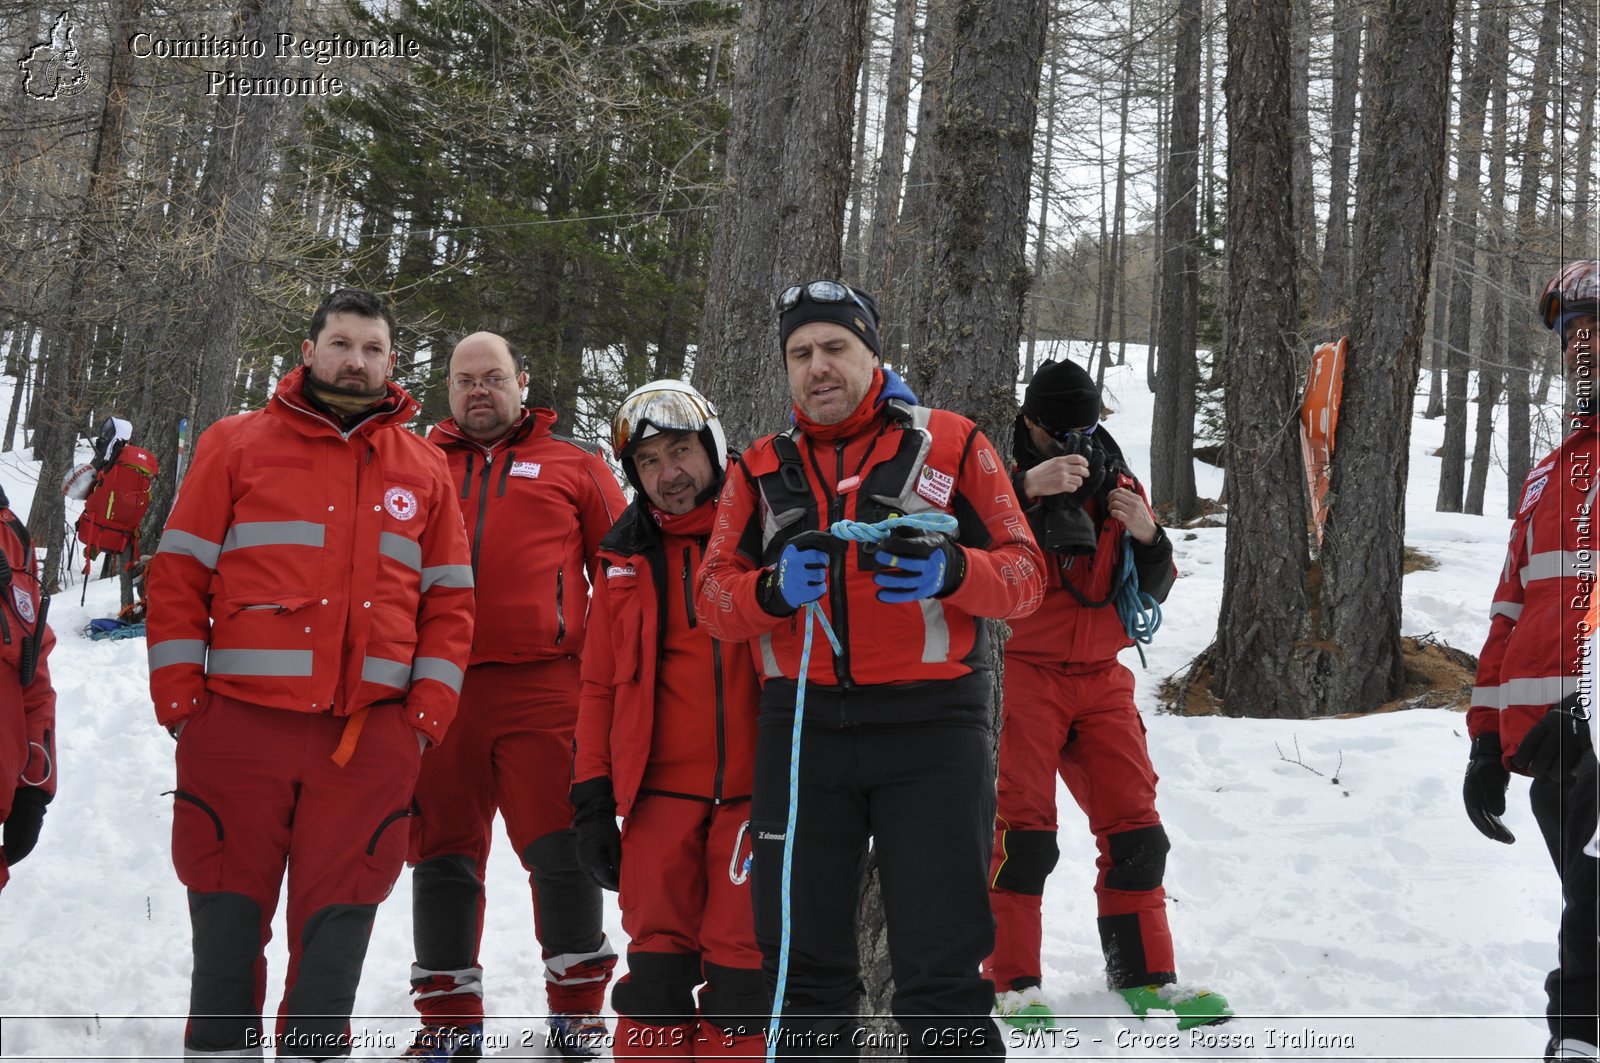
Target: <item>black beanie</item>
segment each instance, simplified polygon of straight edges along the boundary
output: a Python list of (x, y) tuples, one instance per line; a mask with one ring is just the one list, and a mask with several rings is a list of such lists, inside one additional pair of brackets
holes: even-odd
[(847, 286), (860, 302), (824, 303), (812, 301), (808, 294), (802, 293), (800, 301), (780, 315), (780, 356), (786, 351), (787, 339), (795, 329), (810, 322), (823, 321), (838, 324), (856, 333), (881, 360), (882, 355), (878, 333), (879, 313), (875, 299), (868, 293), (852, 286)]
[(1038, 367), (1026, 388), (1021, 413), (1049, 431), (1058, 432), (1089, 427), (1099, 422), (1101, 411), (1100, 392), (1093, 379), (1085, 369), (1070, 361), (1046, 361)]

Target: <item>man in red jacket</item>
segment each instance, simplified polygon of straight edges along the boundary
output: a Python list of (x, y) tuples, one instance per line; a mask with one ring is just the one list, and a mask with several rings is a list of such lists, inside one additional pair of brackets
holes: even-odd
[(484, 1010), (480, 949), (485, 898), (484, 877), (497, 809), (532, 885), (535, 931), (544, 958), (550, 1044), (567, 1056), (597, 1056), (607, 1033), (599, 1014), (616, 957), (602, 930), (601, 892), (577, 863), (568, 792), (590, 583), (601, 539), (625, 504), (614, 476), (595, 448), (552, 433), (556, 412), (522, 407), (528, 376), (505, 338), (481, 331), (463, 339), (451, 354), (449, 378), (451, 416), (429, 436), (444, 451), (467, 528), (477, 592), (477, 623), (457, 721), (447, 741), (427, 758), (418, 784), (413, 832), (413, 930), (416, 958), (410, 981), (424, 1023), (402, 1060), (475, 1059), (481, 1050)]
[(5, 636), (0, 649), (0, 825), (0, 890), (8, 883), (9, 869), (25, 858), (37, 844), (46, 810), (57, 789), (54, 734), (56, 698), (46, 661), (56, 641), (44, 618), (49, 600), (41, 596), (37, 566), (26, 527), (12, 512), (4, 492), (0, 491), (0, 630)]
[(698, 392), (680, 381), (662, 380), (643, 386), (625, 398), (613, 421), (613, 446), (636, 493), (633, 502), (600, 544), (604, 575), (595, 588), (595, 636), (585, 651), (572, 800), (576, 808), (580, 858), (598, 883), (619, 893), (624, 928), (629, 934), (628, 972), (612, 993), (619, 1024), (612, 1054), (618, 1059), (759, 1057), (768, 1005), (752, 923), (749, 878), (749, 802), (759, 683), (743, 649), (716, 643), (698, 619), (692, 584), (714, 524), (716, 496), (724, 477), (727, 449), (716, 412)]
[(1600, 260), (1570, 262), (1547, 283), (1537, 307), (1545, 326), (1558, 332), (1574, 397), (1566, 439), (1529, 471), (1515, 511), (1505, 565), (1491, 605), (1489, 634), (1481, 651), (1467, 721), (1471, 746), (1462, 795), (1472, 824), (1488, 838), (1508, 844), (1516, 839), (1500, 821), (1511, 771), (1532, 777), (1529, 793), (1534, 817), (1562, 881), (1564, 898), (1558, 967), (1546, 979), (1550, 1036), (1546, 1059), (1594, 1059), (1600, 1052), (1600, 988), (1597, 931), (1597, 859), (1584, 851), (1596, 828), (1596, 770), (1587, 717), (1595, 710), (1595, 692), (1587, 688), (1583, 650), (1588, 641), (1587, 618), (1595, 588), (1597, 468), (1594, 347), (1600, 303)]
[[(869, 840), (879, 868), (896, 990), (892, 1006), (911, 1053), (1005, 1054), (992, 1017), (993, 986), (978, 970), (994, 944), (985, 880), (993, 829), (994, 782), (989, 749), (992, 697), (985, 617), (1017, 619), (1039, 605), (1042, 559), (997, 453), (973, 422), (948, 411), (921, 407), (897, 376), (879, 366), (878, 309), (869, 294), (829, 280), (787, 288), (779, 297), (780, 346), (795, 407), (794, 428), (754, 443), (727, 477), (698, 589), (697, 614), (718, 639), (747, 642), (763, 682), (751, 817), (755, 856), (755, 920), (770, 985), (786, 974), (778, 1051), (785, 1056), (855, 1056), (861, 1047), (856, 1013), (860, 990), (855, 924)], [(806, 675), (794, 838), (789, 838), (792, 733), (804, 645), (812, 602), (831, 621), (841, 652), (817, 635)], [(953, 516), (955, 532), (904, 526), (877, 545), (826, 534), (840, 520), (876, 526), (908, 514), (933, 525)], [(786, 843), (792, 846), (792, 905), (785, 907)]]
[[(423, 747), (440, 742), (453, 716), (471, 643), (473, 598), (467, 542), (443, 455), (404, 426), (419, 408), (410, 395), (387, 379), (394, 366), (393, 319), (381, 300), (367, 292), (342, 288), (319, 305), (302, 348), (303, 364), (284, 377), (266, 409), (225, 418), (203, 433), (148, 572), (148, 658), (157, 720), (177, 737), (173, 860), (188, 893), (195, 956), (185, 1056), (260, 1059), (263, 1043), (275, 1043), (280, 1057), (327, 1059), (348, 1055), (348, 1023), (377, 904), (389, 893), (405, 859), (407, 818)], [(287, 867), (289, 966), (275, 1037), (263, 1037), (260, 1018), (266, 985), (264, 949)]]
[(1177, 1011), (1180, 1029), (1220, 1020), (1231, 1013), (1221, 995), (1178, 986), (1162, 882), (1169, 843), (1155, 805), (1157, 779), (1133, 695), (1134, 676), (1116, 657), (1131, 644), (1118, 596), (1140, 593), (1162, 602), (1176, 578), (1171, 547), (1119, 447), (1101, 422), (1099, 386), (1082, 367), (1067, 361), (1043, 363), (1029, 383), (1014, 434), (1014, 482), (1046, 557), (1046, 596), (1037, 612), (1013, 623), (1006, 649), (998, 797), (990, 898), (997, 924), (996, 948), (984, 967), (998, 988), (996, 1011), (1011, 1025), (1029, 1029), (1054, 1027), (1053, 1010), (1041, 992), (1042, 893), (1057, 859), (1057, 775), (1086, 814), (1099, 850), (1095, 891), (1107, 981), (1141, 1017), (1153, 1007)]

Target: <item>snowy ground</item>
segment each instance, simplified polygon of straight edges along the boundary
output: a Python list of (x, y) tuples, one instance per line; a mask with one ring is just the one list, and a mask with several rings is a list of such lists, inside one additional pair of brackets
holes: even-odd
[[(1154, 713), (1157, 687), (1211, 641), (1221, 592), (1224, 529), (1175, 533), (1180, 573), (1145, 671), (1130, 650), (1161, 784), (1160, 807), (1173, 843), (1167, 882), (1181, 978), (1225, 992), (1239, 1015), (1230, 1025), (1178, 1034), (1171, 1018), (1139, 1023), (1104, 989), (1094, 924), (1092, 839), (1064, 789), (1060, 864), (1046, 891), (1045, 984), (1070, 1030), (1032, 1046), (1013, 1038), (1012, 1054), (1080, 1059), (1536, 1059), (1544, 1041), (1542, 979), (1554, 962), (1560, 892), (1526, 803), (1526, 782), (1513, 782), (1507, 823), (1520, 840), (1509, 848), (1482, 839), (1461, 811), (1459, 784), (1467, 748), (1462, 715), (1442, 710), (1407, 711), (1361, 719), (1283, 722), (1177, 717)], [(148, 704), (143, 640), (92, 643), (78, 634), (89, 618), (115, 613), (117, 589), (109, 580), (89, 585), (87, 607), (78, 607), (78, 585), (59, 595), (50, 616), (62, 641), (55, 657), (62, 783), (37, 852), (19, 867), (0, 904), (0, 1059), (169, 1058), (179, 1047), (188, 991), (189, 945), (185, 898), (168, 861), (173, 747)], [(1433, 512), (1442, 424), (1417, 419), (1413, 425), (1408, 542), (1439, 560), (1439, 569), (1407, 576), (1404, 627), (1476, 653), (1509, 521)], [(510, 1057), (541, 1027), (542, 980), (524, 874), (504, 843), (491, 862), (484, 966), (495, 1055)], [(406, 980), (411, 959), (409, 881), (405, 875), (379, 913), (356, 1009), (357, 1058), (386, 1058), (406, 1043), (412, 1018)], [(1143, 349), (1130, 348), (1130, 366), (1107, 377), (1112, 428), (1139, 472), (1147, 470), (1151, 398), (1142, 379)], [(35, 466), (0, 455), (0, 481), (21, 511), (32, 494)], [(1504, 475), (1494, 470), (1486, 508), (1504, 513)], [(1221, 473), (1199, 465), (1200, 493), (1216, 496)], [(285, 952), (277, 939), (268, 952), (274, 986), (282, 976)], [(625, 940), (613, 905), (607, 928), (620, 950)], [(1279, 758), (1297, 744), (1306, 768)]]

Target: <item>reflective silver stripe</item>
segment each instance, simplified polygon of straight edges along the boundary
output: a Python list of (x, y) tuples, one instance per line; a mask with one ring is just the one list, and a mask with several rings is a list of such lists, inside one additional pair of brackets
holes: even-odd
[(764, 675), (768, 677), (778, 677), (783, 674), (777, 663), (773, 649), (771, 633), (766, 633), (759, 638), (759, 645)]
[(197, 560), (208, 569), (215, 569), (221, 549), (219, 544), (190, 533), (174, 529), (166, 529), (162, 534), (157, 553), (171, 553), (189, 556)]
[(1521, 571), (1521, 581), (1524, 586), (1537, 580), (1576, 576), (1580, 572), (1593, 572), (1593, 553), (1589, 554), (1589, 562), (1586, 566), (1580, 562), (1580, 554), (1576, 552), (1562, 551), (1548, 551), (1531, 555)]
[(416, 657), (412, 663), (410, 673), (411, 681), (415, 682), (425, 679), (430, 679), (440, 682), (459, 694), (463, 677), (462, 670), (450, 661), (434, 657)]
[(246, 522), (233, 525), (228, 531), (222, 545), (222, 552), (262, 546), (283, 545), (303, 546), (319, 548), (324, 545), (325, 530), (322, 524), (303, 521), (283, 521), (279, 522)]
[(470, 565), (445, 565), (425, 567), (422, 571), (421, 589), (424, 593), (436, 585), (448, 588), (470, 588), (474, 586), (473, 574)]
[(1515, 705), (1537, 706), (1554, 704), (1580, 688), (1580, 676), (1543, 676), (1507, 680), (1498, 686), (1474, 686), (1472, 693), (1472, 704), (1500, 709)]
[(950, 649), (950, 634), (946, 621), (942, 604), (932, 597), (918, 600), (924, 624), (924, 639), (921, 660), (923, 664), (943, 663), (948, 660)]
[(377, 657), (368, 656), (364, 658), (361, 677), (364, 682), (371, 682), (403, 690), (408, 687), (411, 671), (410, 666), (404, 662)]
[(150, 644), (147, 649), (148, 668), (152, 671), (175, 664), (188, 664), (201, 665), (205, 664), (206, 644), (205, 640), (173, 639)]
[(1490, 612), (1491, 619), (1496, 616), (1504, 616), (1514, 621), (1518, 620), (1523, 610), (1523, 604), (1511, 602), (1497, 602), (1492, 605)]
[(1504, 708), (1501, 688), (1497, 686), (1474, 686), (1471, 693), (1471, 705), (1499, 710)]
[(1501, 684), (1501, 694), (1504, 706), (1519, 705), (1546, 705), (1558, 702), (1568, 695), (1579, 690), (1579, 676), (1545, 676), (1509, 680)]
[(420, 543), (404, 536), (384, 531), (380, 536), (379, 553), (396, 561), (417, 572), (422, 572), (422, 553)]
[(308, 650), (276, 650), (220, 649), (212, 648), (207, 661), (207, 674), (218, 675), (281, 677), (308, 677), (312, 675), (313, 653)]

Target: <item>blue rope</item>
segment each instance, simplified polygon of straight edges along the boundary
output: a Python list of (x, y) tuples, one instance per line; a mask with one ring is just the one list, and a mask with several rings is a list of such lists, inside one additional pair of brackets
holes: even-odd
[(1140, 589), (1135, 569), (1131, 534), (1123, 533), (1123, 558), (1117, 578), (1118, 584), (1114, 604), (1125, 631), (1134, 641), (1143, 666), (1148, 667), (1142, 646), (1150, 643), (1161, 624), (1162, 612), (1160, 604), (1150, 595)]
[[(791, 737), (788, 802), (781, 871), (781, 933), (777, 977), (766, 1045), (766, 1062), (771, 1063), (775, 1060), (790, 961), (792, 934), (792, 869), (798, 807), (800, 757), (804, 706), (813, 642), (814, 622), (819, 622), (835, 654), (842, 654), (843, 649), (818, 599), (805, 605), (806, 620)], [(874, 523), (843, 520), (832, 525), (829, 533), (842, 540), (878, 543), (889, 537), (896, 528), (908, 527), (954, 535), (959, 528), (956, 518), (948, 514), (933, 512), (893, 517)]]

